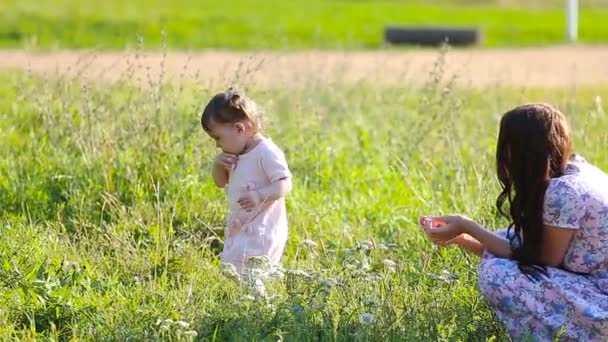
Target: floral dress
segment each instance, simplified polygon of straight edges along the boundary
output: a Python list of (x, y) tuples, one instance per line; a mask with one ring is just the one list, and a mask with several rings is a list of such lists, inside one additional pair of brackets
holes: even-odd
[[(547, 267), (547, 276), (542, 276), (537, 280), (531, 279), (520, 271), (515, 261), (496, 257), (486, 251), (478, 268), (480, 290), (498, 317), (505, 325), (511, 337), (516, 340), (531, 338), (538, 341), (550, 341), (559, 335), (561, 341), (608, 341), (608, 175), (576, 156), (569, 163), (563, 176), (551, 180), (546, 192), (543, 213), (544, 225), (577, 230), (568, 248), (560, 268)], [(507, 230), (497, 233), (507, 237)]]

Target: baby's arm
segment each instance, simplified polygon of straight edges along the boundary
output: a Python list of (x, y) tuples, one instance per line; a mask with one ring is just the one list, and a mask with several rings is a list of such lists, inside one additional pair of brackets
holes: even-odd
[(253, 190), (248, 190), (242, 194), (238, 201), (241, 208), (249, 212), (253, 210), (263, 203), (273, 202), (281, 198), (285, 197), (292, 188), (291, 175), (284, 156), (280, 150), (269, 150), (263, 157), (261, 161), (261, 166), (270, 183), (269, 185)]
[(216, 165), (213, 167), (212, 176), (214, 182), (219, 188), (223, 188), (227, 185), (228, 181), (228, 174), (226, 170)]
[(273, 201), (286, 196), (292, 188), (291, 178), (286, 177), (276, 181), (265, 187), (261, 188), (257, 190), (263, 202), (264, 201)]
[(270, 182), (268, 186), (258, 189), (260, 196), (263, 201), (273, 201), (286, 196), (292, 188), (291, 176), (284, 153), (277, 148), (268, 151), (268, 153), (263, 157), (261, 165)]
[(266, 203), (274, 201), (286, 196), (291, 189), (291, 179), (286, 177), (278, 180), (265, 187), (255, 190), (249, 190), (243, 193), (239, 199), (238, 202), (241, 208), (249, 212), (253, 210), (263, 203)]

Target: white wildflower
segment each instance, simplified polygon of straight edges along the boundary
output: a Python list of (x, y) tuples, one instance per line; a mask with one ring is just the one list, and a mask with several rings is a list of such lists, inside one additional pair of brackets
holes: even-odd
[(317, 243), (312, 240), (308, 239), (301, 241), (299, 245), (301, 247), (307, 247), (312, 249), (316, 249), (317, 247)]
[(211, 245), (213, 242), (217, 241), (221, 242), (221, 239), (219, 237), (215, 236), (209, 236), (203, 240), (207, 245)]
[(373, 249), (373, 243), (370, 241), (365, 241), (361, 243), (358, 243), (357, 245), (358, 249), (362, 251), (367, 251)]
[(367, 299), (362, 302), (363, 306), (376, 307), (378, 306), (378, 304), (375, 300), (371, 299)]
[(442, 271), (440, 275), (432, 274), (428, 274), (428, 277), (433, 280), (440, 281), (448, 283), (452, 283), (458, 279), (458, 276), (454, 274), (450, 274), (450, 273), (446, 271)]
[(374, 323), (375, 321), (375, 317), (373, 314), (369, 313), (363, 313), (359, 318), (359, 322), (364, 325), (370, 325)]
[(290, 270), (286, 272), (288, 273), (287, 274), (291, 276), (302, 277), (302, 278), (311, 279), (311, 276), (306, 272), (302, 270)]
[(260, 279), (254, 279), (253, 282), (252, 286), (257, 296), (265, 298), (267, 296), (265, 286), (262, 280)]
[(227, 263), (222, 263), (220, 266), (221, 273), (225, 276), (232, 279), (236, 280), (240, 280), (240, 276), (236, 269), (236, 268), (233, 264)]
[(397, 264), (393, 261), (389, 259), (384, 259), (382, 262), (383, 264), (389, 271), (394, 272), (396, 271)]
[(225, 274), (228, 273), (237, 273), (236, 267), (232, 264), (228, 263), (222, 263), (220, 266), (220, 268), (221, 272)]
[(275, 280), (280, 280), (284, 279), (284, 273), (282, 270), (274, 269), (276, 270), (272, 270), (269, 274), (268, 272), (268, 279)]
[(254, 297), (250, 295), (246, 295), (242, 297), (242, 300), (245, 301), (255, 301), (255, 297)]
[(361, 269), (365, 271), (369, 271), (371, 268), (371, 267), (367, 258), (364, 258), (362, 264)]
[(198, 335), (197, 331), (193, 330), (187, 330), (189, 331), (185, 331), (183, 334), (187, 336), (191, 336), (194, 337), (198, 336)]
[(335, 279), (331, 278), (325, 278), (327, 279), (323, 279), (320, 283), (325, 286), (330, 287), (336, 286), (338, 283)]
[(358, 266), (362, 263), (355, 257), (349, 256), (344, 261), (345, 264), (350, 264)]
[(266, 256), (255, 256), (248, 258), (245, 262), (245, 276), (250, 279), (266, 279), (272, 268), (270, 263), (270, 259)]
[(457, 274), (454, 274), (446, 270), (442, 270), (441, 273), (442, 276), (445, 281), (450, 282), (458, 280), (459, 278)]
[(270, 264), (270, 260), (268, 256), (263, 255), (261, 256), (253, 256), (248, 258), (245, 262), (245, 264), (246, 268), (251, 269), (255, 269), (260, 270), (267, 271), (271, 268)]
[(343, 262), (343, 264), (342, 264), (345, 269), (352, 270), (360, 270), (361, 268), (361, 263), (359, 260), (352, 256), (348, 256)]
[(433, 280), (445, 281), (447, 280), (443, 277), (439, 275), (435, 275), (435, 274), (430, 273), (429, 272), (428, 277)]
[(359, 269), (356, 265), (348, 263), (347, 264), (343, 264), (345, 265), (343, 266), (345, 270), (349, 270), (353, 271)]
[(385, 259), (381, 262), (385, 265), (384, 266), (391, 268), (394, 268), (398, 265), (395, 262), (389, 259)]
[(369, 281), (377, 281), (382, 279), (382, 277), (379, 273), (375, 272), (370, 272), (370, 273), (366, 275), (366, 280)]
[(79, 271), (80, 269), (79, 265), (81, 264), (77, 261), (64, 261), (64, 268), (69, 269), (71, 269)]
[(190, 324), (184, 321), (177, 321), (174, 323), (182, 328), (187, 329), (188, 329), (190, 325)]

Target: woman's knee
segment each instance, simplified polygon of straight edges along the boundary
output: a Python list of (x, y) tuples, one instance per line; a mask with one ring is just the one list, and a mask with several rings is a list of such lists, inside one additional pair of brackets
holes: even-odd
[(482, 259), (478, 267), (478, 283), (480, 291), (487, 300), (493, 305), (500, 305), (501, 300), (505, 297), (509, 297), (513, 292), (512, 274), (517, 267), (512, 260), (497, 258), (492, 258)]

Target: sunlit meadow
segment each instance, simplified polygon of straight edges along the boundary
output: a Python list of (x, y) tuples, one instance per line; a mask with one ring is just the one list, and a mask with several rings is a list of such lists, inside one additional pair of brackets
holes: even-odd
[(435, 71), (422, 86), (404, 80), (400, 88), (372, 84), (322, 83), (312, 78), (304, 84), (271, 88), (235, 82), (264, 108), (266, 132), (286, 152), (295, 185), (288, 198), (290, 237), (281, 268), (271, 270), (263, 258), (249, 260), (250, 276), (241, 278), (216, 258), (222, 247), (224, 217), (227, 210), (225, 194), (214, 186), (209, 173), (216, 146), (200, 129), (199, 111), (216, 89), (203, 83), (172, 83), (151, 77), (146, 87), (133, 87), (125, 82), (99, 83), (63, 78), (44, 78), (21, 72), (0, 75), (0, 230), (0, 340), (210, 340), (401, 340), (506, 340), (506, 333), (476, 289), (476, 258), (454, 248), (433, 248), (415, 224), (420, 214), (463, 213), (495, 229), (506, 224), (493, 207), (498, 190), (493, 158), (499, 116), (507, 109), (528, 101), (550, 101), (567, 113), (574, 128), (577, 151), (601, 167), (607, 169), (606, 138), (608, 122), (601, 99), (607, 88), (530, 89), (499, 86), (483, 89), (461, 89)]

